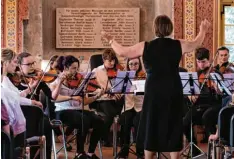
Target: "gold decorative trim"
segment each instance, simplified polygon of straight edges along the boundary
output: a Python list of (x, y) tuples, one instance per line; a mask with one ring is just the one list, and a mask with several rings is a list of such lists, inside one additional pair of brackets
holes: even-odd
[[(184, 0), (184, 7), (183, 11), (184, 23), (183, 21), (184, 29), (184, 35), (183, 37), (187, 40), (193, 40), (195, 38), (196, 34), (196, 0)], [(195, 62), (195, 56), (194, 52), (189, 53), (185, 54), (184, 59), (184, 67), (190, 71), (195, 71), (196, 67)]]
[(5, 29), (5, 33), (4, 37), (5, 41), (5, 47), (9, 48), (17, 52), (17, 20), (18, 22), (17, 17), (18, 13), (17, 12), (18, 8), (17, 7), (17, 0), (6, 0), (5, 3), (4, 8), (5, 6), (5, 14), (4, 19)]

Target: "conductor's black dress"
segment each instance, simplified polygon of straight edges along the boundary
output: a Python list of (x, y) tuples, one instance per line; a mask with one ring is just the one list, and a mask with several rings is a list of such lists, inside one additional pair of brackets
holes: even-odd
[(183, 103), (183, 97), (182, 86), (179, 74), (179, 63), (182, 55), (182, 51), (180, 41), (167, 38), (158, 38), (156, 39), (145, 43), (143, 58), (144, 65), (147, 73), (147, 77), (145, 85), (145, 93), (142, 114), (139, 129), (139, 133), (137, 138), (137, 142), (144, 142), (144, 148), (149, 151), (165, 152), (180, 151), (182, 148), (182, 138), (183, 134), (182, 125)]

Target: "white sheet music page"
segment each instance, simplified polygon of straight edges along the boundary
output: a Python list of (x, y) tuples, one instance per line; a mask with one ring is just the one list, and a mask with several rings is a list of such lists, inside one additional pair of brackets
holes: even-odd
[[(115, 79), (114, 86), (112, 86), (111, 92), (114, 93), (122, 93), (122, 90), (124, 86), (124, 84), (128, 84), (126, 86), (126, 91), (124, 92), (130, 92), (131, 90), (131, 85), (132, 87), (131, 80), (135, 78), (135, 75), (136, 71), (119, 71), (118, 70), (117, 75)], [(127, 74), (129, 79), (127, 83), (124, 83), (124, 79), (126, 76)]]
[(229, 73), (231, 74), (223, 74), (224, 79), (224, 83), (227, 88), (231, 91), (234, 92), (234, 73)]
[(219, 75), (221, 74), (215, 73), (210, 73), (211, 79), (212, 80), (213, 80), (218, 87), (220, 91), (220, 92), (224, 92), (228, 95), (232, 95), (232, 94), (225, 84), (221, 76)]
[(132, 80), (132, 85), (135, 86), (134, 94), (139, 93), (143, 93), (145, 90), (145, 80)]
[(182, 82), (183, 90), (183, 94), (186, 95), (191, 95), (191, 85), (189, 81), (190, 80), (190, 76), (192, 77), (194, 93), (196, 94), (200, 94), (199, 84), (197, 72), (180, 72), (179, 75), (180, 73), (180, 77)]

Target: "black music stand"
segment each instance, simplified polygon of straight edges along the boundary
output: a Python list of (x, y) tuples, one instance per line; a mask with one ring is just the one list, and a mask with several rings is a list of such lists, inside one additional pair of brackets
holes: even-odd
[[(117, 77), (116, 77), (114, 86), (111, 88), (110, 93), (113, 94), (124, 94), (124, 103), (123, 108), (125, 113), (126, 108), (125, 103), (125, 94), (133, 94), (132, 90), (131, 89), (132, 84), (131, 79), (134, 79), (135, 77), (135, 71), (118, 71), (117, 73)], [(115, 159), (119, 158), (119, 154), (126, 148), (127, 148), (131, 151), (128, 152), (131, 153), (137, 156), (137, 155), (135, 151), (131, 149), (131, 145), (134, 143), (130, 143), (127, 147), (126, 142), (124, 138), (124, 145), (122, 149), (114, 156)], [(126, 124), (126, 115), (124, 119), (124, 124)]]
[(222, 94), (223, 95), (233, 96), (232, 95), (232, 94), (230, 90), (233, 88), (231, 87), (225, 83), (224, 82), (221, 76), (217, 73), (210, 73), (211, 77), (212, 77), (214, 82), (215, 82), (218, 87), (218, 88)]
[[(198, 77), (196, 72), (188, 72), (190, 73), (184, 72), (180, 72), (180, 76), (182, 81), (183, 87), (183, 94), (189, 96), (191, 96), (191, 99), (196, 95), (200, 96), (200, 91), (199, 86)], [(197, 148), (202, 153), (196, 157), (201, 156), (205, 154), (206, 156), (206, 153), (199, 148), (193, 141), (193, 117), (192, 113), (193, 107), (196, 107), (195, 102), (194, 102), (191, 100), (190, 99), (191, 104), (190, 106), (191, 112), (190, 110), (191, 115), (190, 126), (190, 143), (182, 150), (182, 155), (188, 157), (189, 159), (189, 156), (184, 154), (183, 155), (183, 151), (184, 153), (188, 148), (191, 156), (191, 158), (193, 158), (192, 153), (193, 155), (193, 146)]]
[(82, 82), (79, 86), (77, 90), (74, 91), (72, 96), (81, 96), (82, 98), (82, 118), (81, 116), (82, 120), (82, 136), (83, 134), (83, 124), (84, 126), (83, 121), (84, 123), (83, 119), (84, 113), (83, 114), (84, 107), (84, 103), (85, 91), (84, 91), (86, 86), (88, 83), (88, 82), (92, 76), (93, 76), (94, 72), (88, 72), (82, 81)]
[[(85, 76), (78, 88), (72, 93), (72, 96), (81, 96), (82, 98), (82, 118), (81, 116), (82, 122), (82, 129), (81, 131), (83, 136), (83, 134), (84, 130), (83, 132), (84, 123), (83, 125), (84, 119), (83, 121), (84, 112), (83, 114), (84, 107), (84, 103), (85, 91), (84, 91), (87, 84), (90, 79), (93, 75), (95, 73), (91, 72), (88, 72), (86, 75), (82, 74)], [(76, 139), (76, 135), (77, 131), (68, 141), (67, 140), (65, 145), (70, 143), (71, 142)], [(56, 153), (60, 152), (64, 146), (62, 146)]]

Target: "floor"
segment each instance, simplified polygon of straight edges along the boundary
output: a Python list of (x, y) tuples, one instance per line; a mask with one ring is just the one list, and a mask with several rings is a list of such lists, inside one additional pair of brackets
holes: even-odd
[[(111, 159), (115, 158), (113, 156), (113, 148), (111, 147), (102, 147), (103, 157), (105, 159)], [(68, 152), (68, 157), (69, 159), (73, 159), (75, 155), (76, 147), (75, 143), (73, 143), (71, 144), (73, 148), (71, 152)], [(202, 143), (198, 144), (199, 148), (200, 148), (205, 152), (207, 152), (207, 144), (200, 144)], [(57, 158), (59, 159), (63, 159), (65, 158), (63, 149), (62, 151), (57, 154)], [(137, 159), (135, 158), (137, 157), (132, 154), (130, 154), (129, 157), (129, 159)], [(56, 143), (56, 145), (57, 149), (63, 145), (60, 143)], [(96, 155), (99, 156), (98, 146), (96, 150)], [(167, 153), (163, 153), (163, 155), (167, 156), (169, 159), (169, 154)], [(159, 158), (163, 159), (166, 157), (162, 156)], [(88, 145), (85, 146), (86, 150), (87, 150)], [(181, 158), (186, 158), (182, 156), (181, 156)], [(118, 148), (118, 152), (120, 149), (121, 148)], [(134, 146), (131, 147), (134, 149)]]

